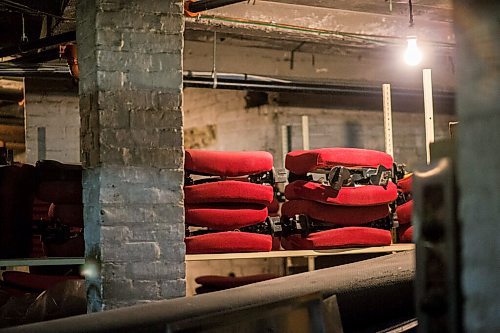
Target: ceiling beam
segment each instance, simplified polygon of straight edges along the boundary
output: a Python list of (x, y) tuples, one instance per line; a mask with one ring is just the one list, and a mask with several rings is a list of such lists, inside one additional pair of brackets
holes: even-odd
[(441, 22), (424, 19), (416, 20), (415, 25), (410, 28), (407, 17), (320, 7), (316, 7), (267, 1), (254, 3), (240, 3), (207, 11), (197, 18), (186, 18), (186, 29), (204, 30), (208, 27), (221, 31), (241, 33), (242, 30), (246, 30), (245, 35), (289, 36), (296, 36), (301, 39), (324, 41), (329, 39), (346, 40), (362, 43), (368, 43), (382, 40), (388, 44), (401, 43), (410, 35), (416, 35), (420, 41), (448, 46), (453, 46), (455, 39), (452, 24), (447, 22)]
[[(338, 9), (383, 14), (395, 16), (400, 16), (409, 17), (409, 5), (407, 0), (392, 0), (392, 12), (391, 9), (391, 3), (389, 0), (385, 1), (361, 0), (259, 0), (262, 1), (267, 1), (292, 4)], [(448, 22), (452, 22), (453, 13), (452, 12), (452, 0), (413, 0), (413, 13), (417, 21), (421, 18), (427, 20), (431, 20)]]

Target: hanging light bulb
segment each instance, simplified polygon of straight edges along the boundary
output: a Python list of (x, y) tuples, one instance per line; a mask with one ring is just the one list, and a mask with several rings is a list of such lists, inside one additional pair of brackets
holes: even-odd
[(422, 53), (418, 47), (417, 44), (417, 38), (413, 36), (412, 37), (408, 37), (407, 41), (408, 43), (406, 50), (404, 54), (404, 59), (407, 64), (411, 66), (415, 66), (419, 64), (421, 62), (422, 58)]

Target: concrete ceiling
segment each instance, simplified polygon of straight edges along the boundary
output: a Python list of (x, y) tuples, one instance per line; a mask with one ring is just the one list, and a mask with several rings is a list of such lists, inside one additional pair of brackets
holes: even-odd
[[(399, 16), (409, 17), (409, 4), (408, 0), (322, 0), (260, 0), (282, 3), (320, 7), (370, 13), (389, 14)], [(452, 0), (413, 0), (413, 13), (416, 19), (422, 18), (439, 21), (452, 22)]]
[[(454, 38), (450, 23), (452, 19), (452, 0), (413, 0), (414, 27), (409, 28), (409, 8), (407, 0), (251, 0), (205, 12), (197, 18), (187, 18), (186, 23), (186, 35), (187, 39), (198, 35), (189, 33), (193, 30), (201, 31), (214, 30), (240, 36), (247, 39), (271, 38), (280, 39), (285, 43), (289, 41), (299, 41), (335, 44), (340, 47), (370, 47), (376, 45), (360, 37), (373, 36), (381, 37), (378, 44), (388, 44), (409, 34), (418, 35), (420, 39), (440, 43), (454, 43)], [(55, 35), (75, 30), (76, 0), (54, 0), (41, 2), (34, 0), (17, 0), (12, 2), (56, 15), (49, 20), (50, 28), (47, 33), (47, 20), (41, 15), (25, 15), (25, 28), (30, 41), (43, 37), (46, 33)], [(0, 42), (1, 48), (21, 42), (22, 26), (20, 11), (7, 6), (0, 0), (0, 26), (5, 25), (4, 29), (0, 29)], [(299, 29), (285, 29), (284, 26), (294, 27)], [(362, 36), (346, 36), (346, 33)], [(243, 21), (253, 21), (253, 25)], [(63, 16), (66, 20), (56, 19)]]
[(325, 1), (317, 0), (265, 0), (267, 1), (243, 2), (207, 11), (195, 18), (187, 18), (186, 23), (186, 30), (211, 30), (245, 36), (263, 37), (290, 40), (298, 40), (314, 42), (346, 44), (365, 47), (395, 44), (405, 40), (407, 36), (417, 36), (420, 41), (441, 46), (453, 46), (455, 38), (451, 21), (451, 9), (446, 0), (436, 1), (439, 6), (427, 6), (423, 0), (415, 3), (413, 25), (409, 24), (408, 6), (401, 6), (400, 2), (393, 4), (393, 12), (390, 11), (388, 2), (382, 0), (377, 2), (365, 0), (350, 1), (340, 0)]

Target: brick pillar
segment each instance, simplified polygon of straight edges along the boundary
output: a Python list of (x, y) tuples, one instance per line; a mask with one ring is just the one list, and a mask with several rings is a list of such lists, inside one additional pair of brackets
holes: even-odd
[(462, 276), (464, 327), (464, 332), (500, 332), (500, 299), (498, 295), (500, 248), (499, 236), (500, 232), (500, 153), (500, 114), (499, 110), (500, 82), (500, 2), (496, 0), (454, 0), (457, 41), (457, 107), (460, 123), (458, 129), (459, 147), (459, 165), (458, 180), (460, 188), (459, 212), (462, 225)]
[(86, 257), (88, 263), (95, 263), (96, 273), (87, 277), (88, 312), (92, 312), (156, 300), (177, 297), (185, 295), (183, 186), (182, 85), (182, 56), (184, 20), (182, 14), (182, 1), (170, 0), (79, 0), (77, 7), (77, 36), (80, 77), (79, 87), (80, 99), (82, 162), (85, 169), (83, 181)]

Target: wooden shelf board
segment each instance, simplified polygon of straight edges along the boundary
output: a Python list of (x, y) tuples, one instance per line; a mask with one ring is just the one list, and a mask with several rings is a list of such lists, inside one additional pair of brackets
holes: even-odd
[(222, 260), (241, 259), (275, 258), (300, 257), (316, 257), (321, 256), (344, 255), (361, 254), (380, 253), (397, 252), (414, 250), (414, 244), (394, 244), (389, 246), (385, 246), (361, 248), (349, 248), (325, 250), (290, 250), (292, 251), (285, 250), (281, 251), (261, 252), (237, 253), (204, 254), (196, 254), (186, 255), (186, 261)]
[[(414, 250), (414, 244), (394, 244), (389, 246), (385, 246), (361, 248), (349, 248), (325, 250), (289, 250), (265, 252), (231, 253), (211, 254), (193, 254), (185, 256), (186, 261), (224, 260), (243, 259), (287, 258), (288, 257), (313, 257), (339, 255), (368, 254), (373, 253), (385, 253), (407, 251)], [(62, 257), (58, 258), (39, 258), (17, 259), (8, 259), (0, 260), (0, 267), (33, 266), (68, 265), (81, 265), (85, 263), (85, 258), (71, 257)]]
[(28, 266), (40, 266), (63, 265), (81, 265), (85, 263), (85, 259), (80, 257), (53, 257), (51, 258), (34, 258), (12, 259), (0, 259), (0, 267), (5, 267)]

